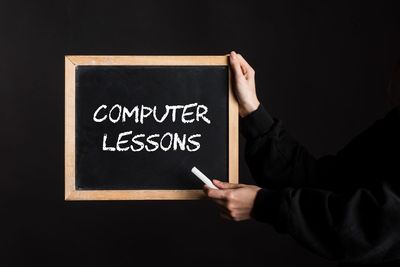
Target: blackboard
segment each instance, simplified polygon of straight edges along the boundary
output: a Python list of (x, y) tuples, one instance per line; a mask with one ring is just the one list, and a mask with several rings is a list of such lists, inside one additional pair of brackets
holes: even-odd
[(197, 199), (205, 197), (201, 191), (203, 184), (190, 171), (194, 165), (210, 177), (224, 181), (237, 182), (237, 105), (230, 89), (230, 73), (227, 56), (66, 56), (66, 63), (66, 178), (66, 200), (93, 199)]

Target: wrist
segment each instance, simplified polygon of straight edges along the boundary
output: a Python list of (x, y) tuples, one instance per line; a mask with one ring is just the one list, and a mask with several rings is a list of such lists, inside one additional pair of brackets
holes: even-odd
[(259, 107), (260, 103), (257, 98), (255, 101), (248, 103), (240, 105), (240, 116), (243, 118), (255, 111)]

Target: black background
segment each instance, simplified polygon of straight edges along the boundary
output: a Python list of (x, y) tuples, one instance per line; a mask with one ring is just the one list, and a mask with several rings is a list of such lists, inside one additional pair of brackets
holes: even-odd
[[(284, 120), (289, 130), (317, 156), (336, 152), (351, 138), (384, 114), (388, 109), (385, 89), (393, 62), (400, 53), (399, 8), (391, 1), (153, 1), (27, 1), (9, 0), (0, 2), (0, 56), (1, 172), (0, 197), (1, 217), (0, 260), (3, 266), (129, 266), (254, 266), (261, 264), (268, 266), (332, 266), (333, 264), (306, 251), (288, 236), (277, 234), (270, 226), (251, 221), (237, 223), (219, 220), (216, 207), (206, 201), (68, 202), (64, 202), (64, 54), (224, 54), (232, 50), (240, 52), (256, 70), (256, 81), (260, 100), (272, 114)], [(241, 154), (240, 177), (242, 183), (253, 183)], [(241, 139), (241, 153), (245, 140)]]
[[(75, 185), (77, 190), (115, 189), (119, 190), (136, 189), (202, 189), (203, 183), (190, 171), (194, 165), (211, 177), (217, 177), (222, 181), (228, 181), (228, 106), (229, 78), (227, 66), (78, 66), (76, 70), (75, 105), (76, 116), (75, 177)], [(141, 123), (135, 123), (135, 117), (128, 118), (124, 123), (122, 119), (114, 123), (108, 119), (111, 117), (117, 119), (118, 109), (109, 114), (115, 104), (131, 109), (136, 106), (156, 107), (157, 118), (161, 118), (166, 110), (164, 105), (186, 105), (194, 103), (207, 107), (206, 117), (211, 124), (207, 124), (202, 118), (198, 121), (194, 119), (197, 107), (191, 107), (187, 111), (193, 113), (185, 118), (194, 121), (190, 123), (182, 123), (182, 109), (176, 111), (176, 120), (172, 121), (171, 111), (162, 123), (155, 121), (152, 114)], [(115, 148), (119, 134), (131, 130), (131, 135), (126, 135), (121, 139), (127, 141), (121, 147), (139, 147), (131, 141), (132, 137), (143, 133), (145, 137), (137, 139), (153, 149), (153, 145), (146, 142), (146, 138), (157, 133), (162, 137), (153, 138), (153, 141), (166, 146), (175, 142), (167, 136), (162, 142), (164, 133), (177, 134), (182, 141), (186, 135), (187, 146), (192, 149), (196, 147), (187, 141), (196, 134), (202, 135), (193, 139), (200, 145), (196, 151), (170, 149), (166, 151), (159, 148), (151, 152), (145, 150), (137, 151), (103, 151), (103, 135), (107, 133), (106, 146)], [(98, 118), (111, 114), (103, 122), (93, 122), (93, 114), (102, 104), (108, 107), (98, 112)]]

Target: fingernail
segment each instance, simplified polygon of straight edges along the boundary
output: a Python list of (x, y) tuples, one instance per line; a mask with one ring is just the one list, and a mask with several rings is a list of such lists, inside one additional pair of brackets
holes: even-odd
[(235, 51), (232, 51), (231, 53), (232, 59), (236, 59), (236, 55)]

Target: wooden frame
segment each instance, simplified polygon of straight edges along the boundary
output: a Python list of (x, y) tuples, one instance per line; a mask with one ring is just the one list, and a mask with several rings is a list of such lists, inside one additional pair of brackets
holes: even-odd
[(81, 65), (158, 65), (156, 66), (178, 65), (182, 66), (189, 65), (193, 66), (202, 65), (228, 66), (229, 78), (228, 106), (229, 110), (229, 147), (228, 154), (229, 158), (228, 162), (229, 166), (228, 177), (230, 183), (238, 183), (238, 154), (239, 150), (238, 137), (239, 132), (238, 125), (238, 104), (233, 94), (231, 86), (231, 71), (229, 65), (229, 55), (223, 56), (65, 56), (65, 200), (146, 200), (150, 199), (155, 200), (179, 200), (204, 199), (205, 196), (202, 190), (76, 190), (75, 185), (75, 67)]

